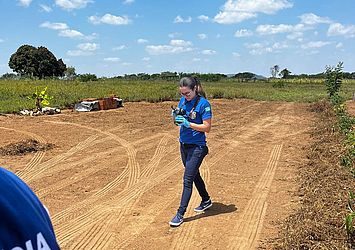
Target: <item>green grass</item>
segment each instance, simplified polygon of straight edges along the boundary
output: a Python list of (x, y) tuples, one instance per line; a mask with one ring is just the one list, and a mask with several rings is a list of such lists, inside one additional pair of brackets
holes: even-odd
[[(118, 79), (109, 79), (84, 83), (76, 81), (46, 80), (0, 80), (0, 113), (6, 113), (17, 112), (23, 109), (31, 109), (35, 107), (33, 101), (26, 98), (35, 91), (36, 87), (42, 89), (47, 86), (49, 95), (53, 96), (50, 106), (55, 107), (71, 107), (82, 98), (95, 98), (106, 97), (114, 94), (126, 101), (141, 101), (156, 102), (168, 100), (179, 100), (178, 82), (150, 81), (130, 81)], [(268, 101), (314, 102), (326, 97), (326, 91), (325, 86), (322, 81), (314, 81), (307, 83), (306, 82), (288, 81), (283, 82), (283, 87), (273, 87), (274, 82), (238, 82), (231, 80), (226, 80), (218, 83), (202, 83), (209, 99), (216, 98), (245, 98)], [(344, 80), (342, 86), (341, 95), (350, 100), (355, 90), (355, 81)]]

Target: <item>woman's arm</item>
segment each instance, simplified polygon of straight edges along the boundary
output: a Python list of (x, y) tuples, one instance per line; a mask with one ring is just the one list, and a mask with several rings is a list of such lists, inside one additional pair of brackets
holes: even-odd
[(208, 120), (203, 120), (203, 124), (198, 124), (190, 122), (190, 128), (192, 128), (194, 130), (201, 132), (208, 132), (206, 133), (210, 132), (211, 128), (211, 119), (206, 119)]

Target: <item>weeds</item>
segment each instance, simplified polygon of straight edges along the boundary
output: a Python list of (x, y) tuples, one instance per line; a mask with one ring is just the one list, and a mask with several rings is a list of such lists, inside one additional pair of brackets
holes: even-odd
[(349, 191), (348, 208), (349, 212), (345, 218), (345, 226), (347, 233), (349, 237), (349, 241), (353, 243), (353, 239), (355, 231), (354, 225), (355, 211), (354, 207), (355, 203), (355, 196), (353, 192), (351, 191)]

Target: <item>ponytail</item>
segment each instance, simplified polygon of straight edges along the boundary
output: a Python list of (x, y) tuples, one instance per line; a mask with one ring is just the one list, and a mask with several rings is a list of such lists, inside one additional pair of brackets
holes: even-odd
[(201, 83), (197, 77), (195, 76), (191, 76), (193, 77), (185, 77), (181, 78), (180, 83), (180, 87), (187, 87), (191, 89), (195, 89), (196, 86), (196, 94), (201, 96), (205, 98), (206, 98), (206, 94), (202, 87)]

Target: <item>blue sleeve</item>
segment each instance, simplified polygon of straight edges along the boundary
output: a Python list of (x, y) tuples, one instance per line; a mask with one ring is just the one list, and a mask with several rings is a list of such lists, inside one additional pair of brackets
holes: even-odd
[(182, 108), (182, 106), (184, 102), (184, 101), (185, 100), (183, 96), (181, 99), (180, 97), (180, 100), (178, 104), (178, 107), (181, 108)]
[(202, 106), (201, 104), (201, 112), (202, 120), (204, 120), (211, 119), (212, 117), (212, 111), (210, 103), (206, 100), (203, 104)]

